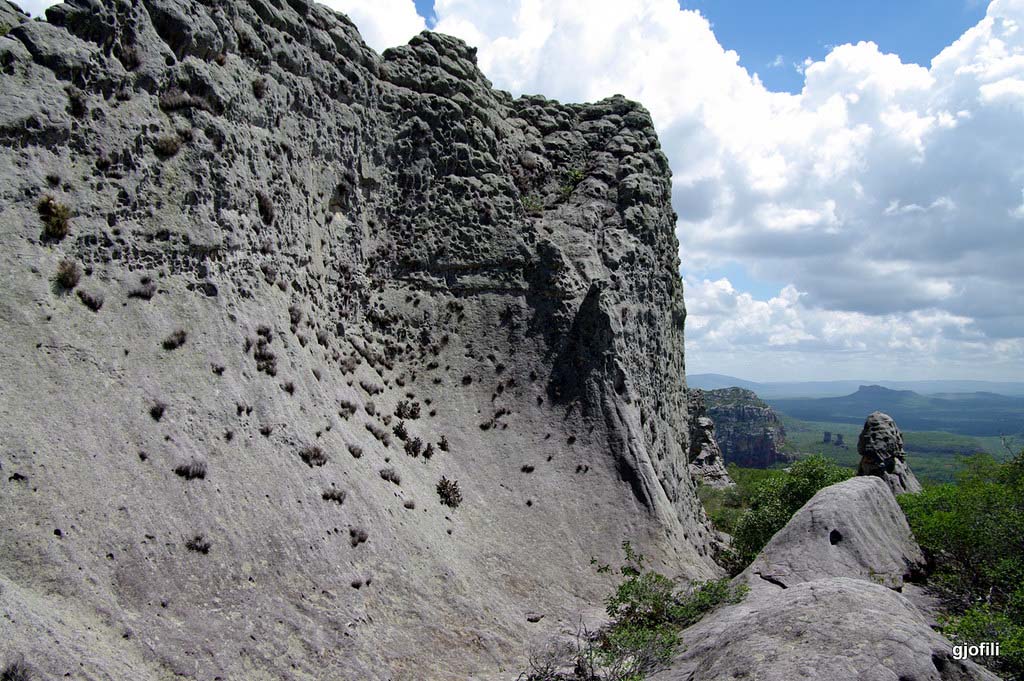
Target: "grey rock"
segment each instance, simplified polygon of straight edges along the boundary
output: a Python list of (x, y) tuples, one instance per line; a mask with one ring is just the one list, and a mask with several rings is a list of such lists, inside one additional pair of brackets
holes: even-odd
[(796, 460), (794, 456), (782, 450), (786, 436), (784, 427), (772, 408), (752, 391), (740, 388), (727, 388), (701, 391), (707, 406), (707, 413), (716, 423), (716, 437), (726, 464), (733, 463), (741, 467), (767, 468), (777, 463), (786, 463)]
[[(627, 539), (663, 572), (693, 579), (721, 575), (710, 556), (714, 538), (689, 475), (690, 427), (684, 378), (683, 305), (669, 168), (646, 110), (620, 96), (585, 105), (496, 92), (477, 68), (474, 49), (450, 37), (427, 32), (380, 56), (368, 48), (347, 18), (305, 1), (74, 0), (48, 9), (49, 23), (20, 24), (0, 39), (0, 369), (5, 377), (0, 402), (0, 661), (20, 652), (46, 678), (418, 679), (509, 678), (524, 662), (527, 638), (564, 628), (608, 591), (589, 559), (617, 560)], [(95, 313), (51, 281), (65, 257), (84, 270), (80, 288), (106, 301)], [(39, 205), (67, 208), (68, 236), (44, 240)], [(458, 482), (460, 505), (444, 505), (437, 489), (441, 477)]]
[(887, 483), (894, 494), (919, 492), (922, 488), (906, 462), (902, 434), (893, 419), (886, 414), (876, 411), (868, 416), (858, 439), (857, 450), (861, 458), (858, 467), (858, 475), (879, 477)]
[(707, 414), (702, 392), (698, 390), (689, 390), (688, 395), (689, 401), (690, 431), (689, 469), (692, 477), (703, 484), (720, 489), (735, 486), (726, 469), (723, 456), (715, 437), (715, 423)]
[(753, 678), (768, 681), (791, 681), (795, 679), (829, 679), (835, 681), (896, 681), (903, 679), (944, 681), (993, 680), (998, 678), (972, 662), (953, 659), (951, 643), (933, 630), (931, 617), (913, 604), (925, 602), (914, 583), (905, 585), (913, 600), (903, 595), (904, 581), (923, 575), (924, 559), (888, 486), (877, 477), (857, 477), (820, 490), (771, 540), (751, 566), (733, 580), (751, 588), (742, 602), (715, 611), (681, 633), (684, 649), (667, 670), (651, 677), (658, 681), (697, 681)]
[(902, 678), (923, 681), (998, 681), (998, 677), (968, 660), (954, 660), (951, 643), (930, 628), (927, 620), (904, 596), (880, 585), (847, 577), (833, 577), (799, 583), (789, 589), (776, 589), (720, 610), (682, 633), (685, 650), (668, 671), (651, 676), (652, 681), (712, 681), (747, 678), (763, 681), (793, 681), (799, 679), (841, 681), (897, 681)]
[(856, 477), (821, 490), (794, 515), (783, 529), (776, 533), (754, 561), (738, 578), (753, 589), (788, 587), (804, 582), (831, 577), (850, 577), (874, 582), (898, 590), (902, 589), (904, 582), (923, 579), (925, 568), (925, 559), (912, 534), (903, 512), (883, 481), (874, 477)]

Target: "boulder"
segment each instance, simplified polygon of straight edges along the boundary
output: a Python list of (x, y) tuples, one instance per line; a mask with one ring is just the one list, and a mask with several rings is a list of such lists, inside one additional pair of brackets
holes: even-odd
[(861, 458), (858, 468), (858, 475), (879, 477), (887, 483), (894, 494), (920, 492), (921, 486), (906, 462), (902, 435), (895, 422), (889, 415), (876, 411), (868, 416), (858, 439), (857, 449)]
[(754, 561), (737, 579), (750, 585), (755, 591), (767, 584), (772, 589), (785, 588), (813, 580), (839, 576), (860, 579), (901, 590), (904, 583), (924, 576), (925, 559), (912, 534), (902, 510), (884, 482), (876, 477), (856, 477), (821, 490), (793, 516), (783, 529), (776, 533)]
[(758, 557), (734, 582), (751, 587), (742, 602), (721, 608), (682, 632), (683, 649), (666, 670), (650, 678), (659, 681), (709, 681), (721, 679), (865, 681), (994, 681), (999, 678), (969, 660), (954, 660), (952, 644), (932, 629), (929, 617), (900, 592), (905, 581), (922, 575), (924, 564), (923, 556), (889, 487), (882, 479), (870, 476), (854, 478), (821, 490), (773, 537)]

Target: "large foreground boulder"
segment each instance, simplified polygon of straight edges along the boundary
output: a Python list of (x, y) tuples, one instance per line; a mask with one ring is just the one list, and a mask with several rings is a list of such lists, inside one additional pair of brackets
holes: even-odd
[(913, 536), (903, 513), (889, 489), (881, 479), (873, 477), (857, 477), (821, 490), (773, 537), (754, 561), (739, 577), (756, 589), (767, 582), (773, 588), (786, 587), (823, 578), (842, 576), (870, 581), (899, 590), (905, 581), (924, 576), (925, 559)]
[(924, 681), (997, 680), (996, 676), (968, 660), (954, 660), (951, 643), (933, 630), (928, 616), (901, 593), (905, 581), (921, 575), (925, 561), (887, 484), (875, 476), (853, 478), (821, 490), (770, 541), (756, 560), (734, 580), (751, 588), (743, 602), (720, 609), (682, 633), (685, 649), (673, 662), (670, 669), (653, 677), (660, 681), (711, 681), (721, 679), (756, 679), (760, 681), (792, 681), (796, 679), (827, 679), (831, 681)]
[(920, 492), (922, 488), (906, 462), (902, 435), (894, 420), (887, 414), (877, 411), (868, 416), (858, 439), (857, 449), (861, 458), (858, 468), (858, 475), (879, 477), (885, 481), (895, 494)]
[(749, 595), (744, 602), (723, 609), (683, 632), (685, 650), (669, 670), (651, 677), (659, 681), (708, 681), (732, 679), (755, 679), (759, 681), (794, 681), (798, 679), (841, 681), (922, 681), (998, 680), (994, 675), (970, 661), (953, 659), (951, 643), (932, 630), (923, 614), (899, 594), (880, 585), (847, 577), (832, 577)]

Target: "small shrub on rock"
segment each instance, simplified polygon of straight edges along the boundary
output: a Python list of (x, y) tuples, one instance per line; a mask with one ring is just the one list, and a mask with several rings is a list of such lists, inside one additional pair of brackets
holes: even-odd
[(59, 287), (64, 290), (70, 290), (77, 286), (82, 276), (82, 269), (75, 260), (64, 258), (58, 265), (54, 280)]
[(76, 294), (82, 304), (90, 310), (97, 313), (102, 307), (104, 302), (104, 298), (102, 294), (78, 289)]
[(323, 500), (328, 501), (332, 501), (342, 505), (347, 495), (345, 492), (336, 488), (329, 488), (322, 493)]
[(318, 445), (312, 445), (302, 449), (299, 453), (301, 459), (310, 467), (317, 467), (325, 465), (328, 460), (328, 455)]
[(178, 466), (173, 470), (177, 475), (187, 480), (201, 479), (205, 479), (207, 472), (207, 467), (205, 462), (193, 460), (189, 462)]
[(396, 485), (401, 485), (401, 480), (399, 474), (392, 468), (386, 468), (379, 471), (379, 474), (381, 478)]
[(210, 541), (205, 538), (202, 534), (197, 534), (186, 541), (186, 548), (191, 551), (203, 554), (208, 554), (212, 545)]
[(187, 341), (187, 332), (182, 329), (177, 329), (164, 339), (161, 346), (166, 350), (170, 351), (181, 347)]
[(458, 481), (449, 480), (443, 475), (437, 484), (436, 489), (442, 504), (452, 508), (457, 508), (461, 503), (463, 499), (460, 487)]
[(43, 224), (43, 238), (52, 241), (60, 241), (69, 235), (70, 227), (71, 211), (67, 206), (58, 202), (54, 197), (47, 195), (42, 198), (37, 205), (37, 209)]

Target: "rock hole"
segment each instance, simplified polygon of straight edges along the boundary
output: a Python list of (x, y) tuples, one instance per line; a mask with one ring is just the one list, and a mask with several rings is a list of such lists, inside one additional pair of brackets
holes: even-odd
[(831, 545), (836, 545), (842, 541), (843, 537), (840, 531), (834, 529), (829, 532), (829, 541)]

